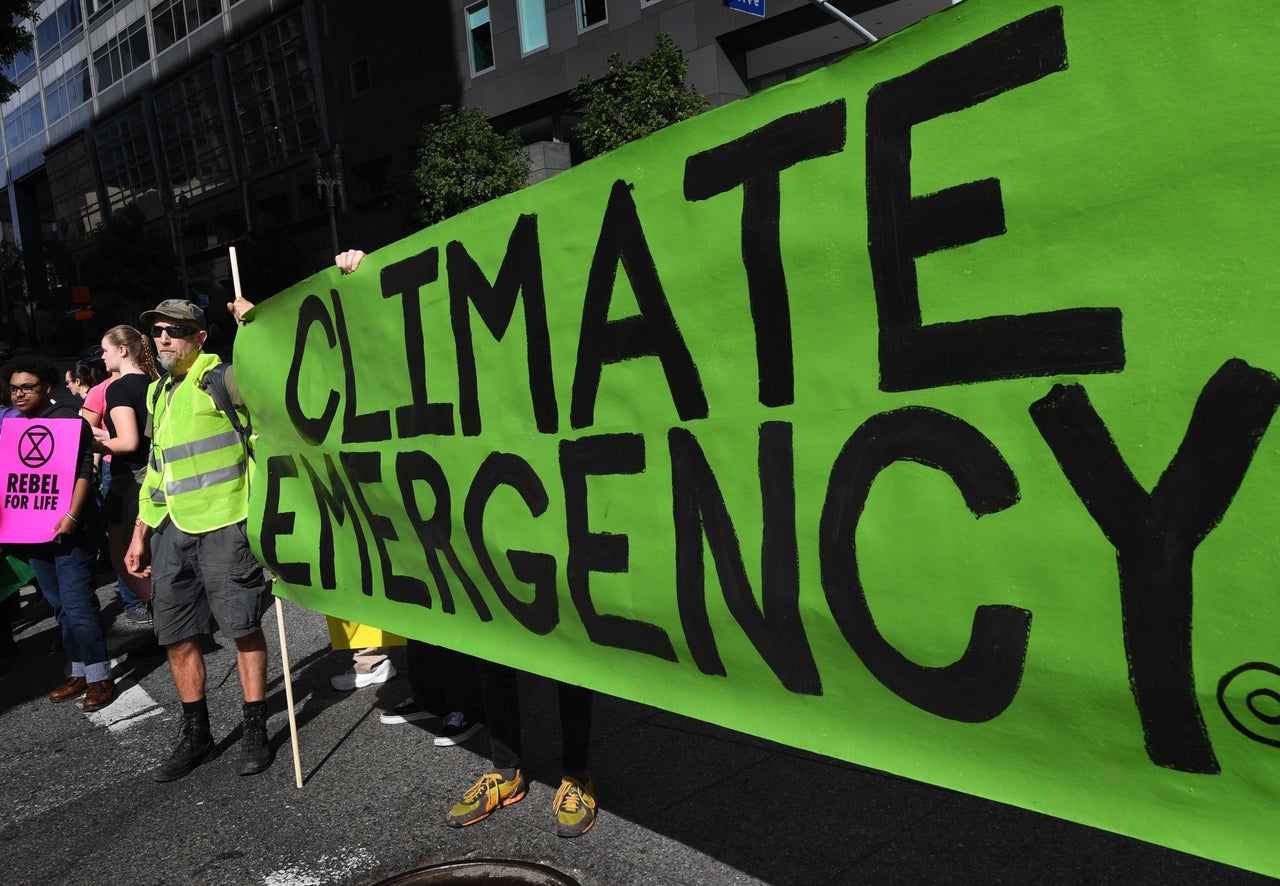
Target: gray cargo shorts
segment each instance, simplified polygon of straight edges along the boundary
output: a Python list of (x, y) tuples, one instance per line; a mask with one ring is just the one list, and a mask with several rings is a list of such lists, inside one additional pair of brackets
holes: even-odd
[(263, 568), (253, 555), (246, 536), (244, 521), (203, 534), (187, 534), (167, 520), (151, 536), (153, 626), (160, 644), (167, 645), (201, 634), (212, 634), (219, 630), (231, 639), (247, 636), (258, 629), (270, 597), (270, 582)]

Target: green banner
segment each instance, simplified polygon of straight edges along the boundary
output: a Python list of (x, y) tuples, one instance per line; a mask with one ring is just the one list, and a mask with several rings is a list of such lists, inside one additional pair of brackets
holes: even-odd
[(0, 600), (3, 600), (12, 594), (18, 592), (32, 581), (34, 573), (26, 561), (12, 556), (5, 555), (0, 557)]
[(1274, 576), (1280, 573), (1280, 448), (1268, 430), (1280, 399), (1280, 301), (1274, 297), (1280, 145), (1280, 65), (1269, 28), (1270, 2), (1202, 8), (1187, 2), (971, 0), (842, 62), (701, 116), (379, 250), (351, 277), (323, 272), (262, 305), (239, 337), (238, 372), (259, 435), (251, 521), (260, 554), (288, 583), (281, 593), (308, 607), (840, 758), (1142, 838), (1258, 871), (1280, 874), (1280, 705)]

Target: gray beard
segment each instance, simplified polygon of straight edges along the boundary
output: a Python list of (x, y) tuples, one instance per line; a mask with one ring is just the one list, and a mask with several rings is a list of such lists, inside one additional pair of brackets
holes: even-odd
[(179, 358), (169, 354), (158, 355), (158, 362), (166, 371), (170, 371), (180, 362)]

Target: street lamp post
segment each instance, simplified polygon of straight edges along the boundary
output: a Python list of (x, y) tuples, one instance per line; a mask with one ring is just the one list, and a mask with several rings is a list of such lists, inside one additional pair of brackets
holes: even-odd
[(167, 208), (166, 214), (169, 219), (174, 249), (177, 254), (179, 264), (183, 298), (190, 299), (188, 274), (185, 258), (185, 247), (184, 240), (186, 223), (188, 218), (188, 201), (186, 195), (179, 195)]
[(313, 167), (318, 198), (323, 202), (328, 212), (332, 249), (334, 255), (338, 254), (340, 250), (336, 219), (336, 211), (346, 212), (344, 179), (339, 145), (335, 145), (328, 159), (322, 159), (318, 152), (313, 152)]

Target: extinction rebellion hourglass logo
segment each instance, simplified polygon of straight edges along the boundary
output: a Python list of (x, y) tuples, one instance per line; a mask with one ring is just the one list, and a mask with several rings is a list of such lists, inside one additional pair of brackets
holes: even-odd
[(19, 458), (26, 467), (36, 469), (44, 466), (52, 456), (54, 451), (54, 442), (51, 432), (43, 426), (37, 426), (24, 432), (20, 440), (18, 450)]

